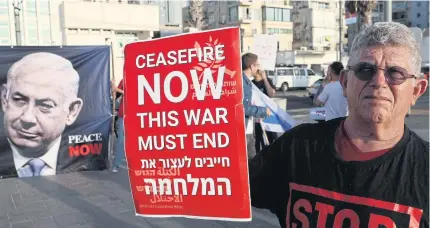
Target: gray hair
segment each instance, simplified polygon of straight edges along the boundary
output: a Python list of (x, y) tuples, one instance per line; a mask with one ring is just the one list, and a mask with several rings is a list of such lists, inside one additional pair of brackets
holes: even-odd
[(409, 49), (411, 54), (411, 64), (413, 68), (415, 74), (419, 74), (421, 70), (421, 62), (422, 60), (420, 50), (420, 44), (416, 40), (412, 32), (405, 25), (395, 22), (378, 22), (362, 30), (355, 38), (352, 45), (350, 52), (350, 58), (348, 62), (348, 65), (358, 62), (362, 51), (365, 49), (375, 45), (392, 46), (400, 46), (405, 47)]
[(8, 97), (11, 83), (17, 75), (24, 74), (30, 74), (33, 72), (47, 71), (51, 71), (58, 72), (58, 80), (67, 82), (68, 87), (64, 87), (64, 95), (69, 98), (68, 94), (77, 96), (79, 88), (79, 76), (78, 72), (74, 69), (72, 63), (68, 60), (58, 55), (50, 53), (44, 52), (37, 52), (25, 56), (21, 59), (13, 64), (10, 68), (7, 74), (7, 82), (6, 84), (7, 94)]

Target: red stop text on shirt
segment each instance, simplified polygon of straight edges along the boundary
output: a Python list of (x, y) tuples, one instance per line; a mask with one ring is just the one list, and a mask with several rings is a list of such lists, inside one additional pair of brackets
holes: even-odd
[(370, 198), (349, 195), (308, 186), (290, 183), (290, 194), (287, 211), (287, 228), (310, 228), (318, 228), (333, 227), (340, 228), (344, 227), (357, 228), (377, 228), (381, 227), (390, 228), (401, 228), (399, 227), (419, 228), (419, 223), (422, 216), (423, 210), (412, 207)]

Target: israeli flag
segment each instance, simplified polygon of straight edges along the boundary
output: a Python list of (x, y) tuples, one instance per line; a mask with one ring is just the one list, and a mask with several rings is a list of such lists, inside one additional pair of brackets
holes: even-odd
[(257, 106), (264, 107), (268, 107), (271, 112), (271, 116), (259, 121), (262, 127), (266, 131), (281, 133), (285, 132), (296, 126), (296, 121), (285, 111), (276, 104), (272, 99), (267, 96), (262, 92), (252, 83), (252, 101), (251, 99), (252, 104)]

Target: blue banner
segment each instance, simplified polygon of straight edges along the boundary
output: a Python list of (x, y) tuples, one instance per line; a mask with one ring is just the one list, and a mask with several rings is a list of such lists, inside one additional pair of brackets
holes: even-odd
[(110, 97), (110, 48), (106, 46), (65, 46), (61, 47), (41, 46), (34, 47), (24, 46), (14, 47), (0, 47), (0, 92), (1, 96), (0, 127), (0, 178), (54, 175), (60, 173), (106, 169), (108, 164), (109, 139), (112, 117), (112, 113)]

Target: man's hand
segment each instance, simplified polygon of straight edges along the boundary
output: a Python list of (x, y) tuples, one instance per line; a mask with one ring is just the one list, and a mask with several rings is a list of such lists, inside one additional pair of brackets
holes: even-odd
[(111, 83), (111, 89), (112, 95), (115, 99), (116, 95), (116, 87), (115, 82), (112, 78)]
[(117, 87), (115, 82), (116, 81), (112, 79), (111, 82), (111, 87), (113, 91), (115, 91)]
[(266, 79), (267, 77), (265, 71), (260, 69), (259, 71), (258, 69), (258, 74), (260, 75), (262, 79)]
[(272, 114), (271, 110), (268, 108), (266, 108), (266, 110), (267, 116), (271, 116)]

